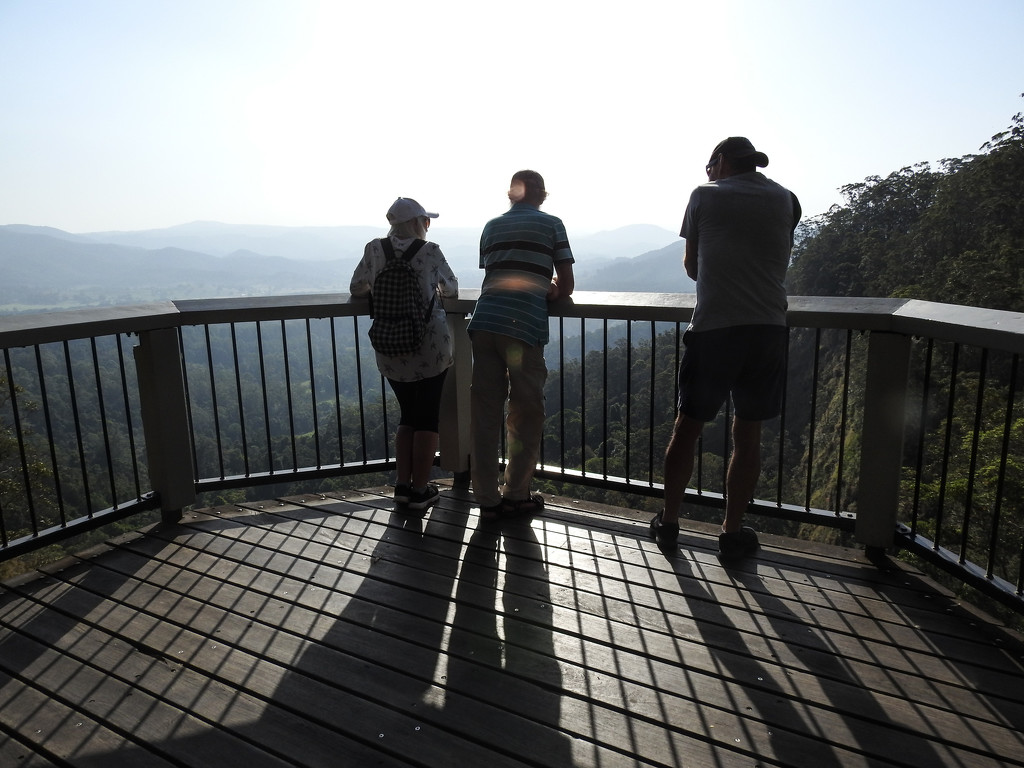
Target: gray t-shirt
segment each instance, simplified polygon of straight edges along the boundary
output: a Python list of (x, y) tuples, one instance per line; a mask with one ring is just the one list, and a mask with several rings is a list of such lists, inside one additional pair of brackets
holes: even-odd
[(691, 193), (680, 234), (688, 240), (696, 239), (698, 256), (697, 299), (690, 328), (696, 331), (751, 324), (786, 325), (787, 298), (784, 281), (791, 255), (794, 231), (801, 215), (800, 203), (790, 191), (755, 170), (701, 185)]

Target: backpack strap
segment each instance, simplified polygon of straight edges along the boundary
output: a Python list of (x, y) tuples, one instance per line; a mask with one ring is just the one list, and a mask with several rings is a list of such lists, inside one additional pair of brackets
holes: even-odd
[[(427, 242), (421, 239), (414, 239), (409, 248), (404, 252), (403, 257), (406, 261), (410, 261)], [(397, 256), (393, 244), (390, 239), (390, 235), (380, 239), (383, 252), (388, 260)]]
[[(408, 262), (413, 258), (426, 243), (426, 241), (419, 239), (415, 239), (405, 253), (404, 257)], [(390, 246), (390, 238), (387, 238), (389, 242)]]
[[(427, 242), (421, 239), (415, 239), (404, 254), (405, 261), (410, 261)], [(430, 318), (437, 297), (437, 293), (435, 289), (424, 314), (425, 321)]]
[[(379, 240), (387, 262), (394, 258), (396, 254), (389, 235), (379, 239)], [(371, 293), (368, 295), (369, 315), (372, 320), (375, 316), (373, 294), (371, 289)]]

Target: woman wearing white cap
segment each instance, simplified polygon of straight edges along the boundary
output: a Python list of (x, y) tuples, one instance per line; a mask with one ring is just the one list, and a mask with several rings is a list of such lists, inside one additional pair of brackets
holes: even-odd
[(440, 398), (447, 370), (452, 364), (452, 343), (443, 307), (435, 296), (457, 297), (458, 281), (437, 244), (429, 241), (418, 246), (417, 241), (425, 241), (430, 221), (439, 214), (428, 212), (412, 198), (397, 198), (386, 215), (391, 227), (386, 238), (375, 239), (369, 242), (350, 282), (350, 294), (355, 297), (370, 296), (376, 279), (389, 260), (385, 249), (389, 242), (395, 258), (405, 258), (407, 253), (413, 253), (409, 263), (416, 275), (429, 314), (420, 346), (408, 354), (388, 355), (377, 351), (376, 360), (379, 370), (388, 381), (399, 402), (401, 415), (395, 438), (395, 450), (398, 475), (395, 490), (395, 501), (414, 510), (424, 510), (439, 499), (439, 487), (428, 482), (437, 450)]

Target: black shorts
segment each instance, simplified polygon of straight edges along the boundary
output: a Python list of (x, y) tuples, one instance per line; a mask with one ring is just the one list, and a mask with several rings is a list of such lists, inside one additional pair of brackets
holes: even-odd
[(736, 416), (744, 420), (760, 421), (776, 417), (781, 413), (785, 376), (788, 330), (785, 326), (762, 325), (745, 325), (700, 332), (688, 331), (684, 336), (685, 350), (680, 364), (678, 408), (682, 414), (703, 422), (713, 421), (731, 394)]

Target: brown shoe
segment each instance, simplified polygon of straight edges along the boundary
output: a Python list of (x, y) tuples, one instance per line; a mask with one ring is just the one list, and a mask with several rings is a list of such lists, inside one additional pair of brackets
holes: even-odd
[(502, 504), (503, 509), (502, 516), (507, 518), (526, 517), (532, 517), (543, 512), (545, 504), (543, 497), (539, 494), (533, 494), (526, 499), (517, 500), (503, 499)]
[(483, 522), (494, 522), (502, 519), (504, 511), (504, 505), (499, 502), (498, 504), (485, 507), (480, 507), (480, 520)]

